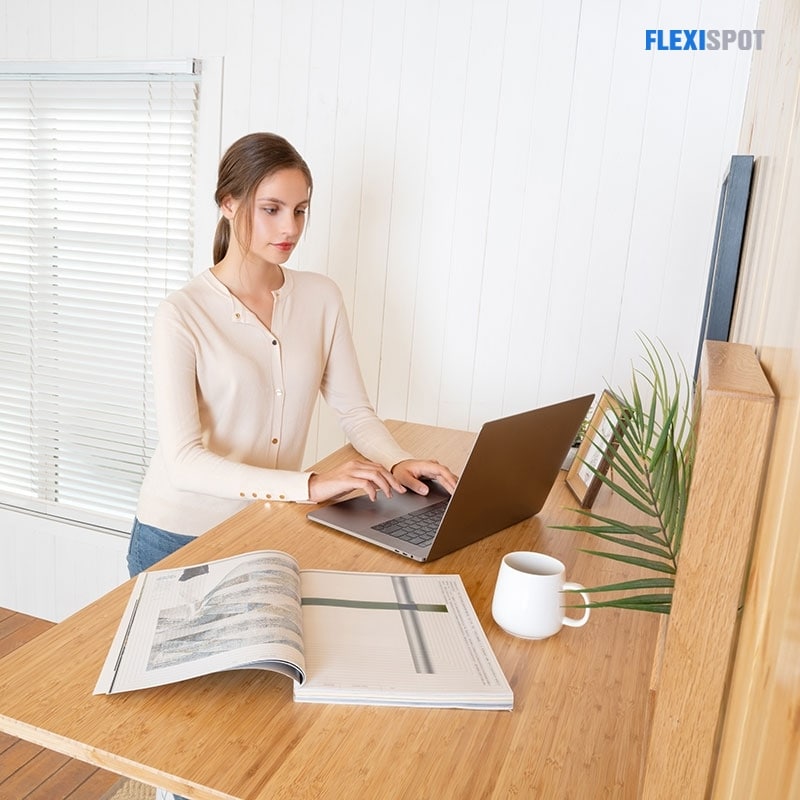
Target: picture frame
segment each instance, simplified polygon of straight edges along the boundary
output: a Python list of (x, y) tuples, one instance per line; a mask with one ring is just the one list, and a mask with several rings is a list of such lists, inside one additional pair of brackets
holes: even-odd
[(604, 390), (597, 403), (590, 419), (586, 430), (566, 475), (566, 482), (582, 508), (590, 508), (602, 484), (601, 480), (591, 468), (603, 475), (609, 470), (610, 456), (620, 438), (625, 422), (619, 405), (610, 391)]
[(695, 362), (694, 376), (697, 380), (704, 340), (728, 341), (730, 334), (739, 275), (739, 271), (755, 164), (753, 155), (733, 155), (721, 187), (705, 300)]

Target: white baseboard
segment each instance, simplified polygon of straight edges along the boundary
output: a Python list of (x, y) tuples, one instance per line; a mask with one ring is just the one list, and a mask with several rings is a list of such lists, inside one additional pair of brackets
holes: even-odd
[(58, 622), (127, 580), (128, 576), (125, 558), (128, 545), (128, 536), (24, 513), (0, 507), (0, 607), (52, 621)]

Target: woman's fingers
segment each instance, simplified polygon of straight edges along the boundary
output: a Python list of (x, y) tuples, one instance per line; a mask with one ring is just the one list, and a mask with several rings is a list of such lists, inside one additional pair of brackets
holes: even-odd
[(407, 490), (390, 472), (379, 465), (369, 461), (351, 460), (342, 465), (324, 473), (314, 473), (309, 480), (309, 498), (315, 502), (321, 502), (353, 490), (363, 490), (374, 501), (377, 497), (379, 491), (390, 498), (393, 491), (402, 493)]
[(393, 467), (392, 473), (399, 482), (416, 492), (422, 494), (427, 494), (428, 488), (421, 480), (435, 480), (450, 493), (454, 491), (458, 478), (449, 468), (434, 460), (408, 460), (400, 462)]

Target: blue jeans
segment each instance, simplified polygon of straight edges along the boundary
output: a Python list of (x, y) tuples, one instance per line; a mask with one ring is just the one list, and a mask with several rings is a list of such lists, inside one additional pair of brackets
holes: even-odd
[(140, 523), (135, 517), (131, 532), (127, 562), (130, 577), (136, 576), (140, 572), (147, 569), (159, 561), (192, 541), (195, 537), (177, 534), (152, 526)]
[[(194, 537), (174, 533), (141, 523), (135, 517), (131, 532), (127, 562), (130, 577), (133, 577), (190, 542)], [(187, 800), (187, 799), (173, 794), (174, 800)]]

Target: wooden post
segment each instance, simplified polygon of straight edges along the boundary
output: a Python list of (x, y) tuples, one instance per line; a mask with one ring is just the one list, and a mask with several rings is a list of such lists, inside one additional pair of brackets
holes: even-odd
[(641, 793), (644, 800), (706, 797), (711, 790), (748, 566), (758, 512), (774, 413), (774, 395), (750, 346), (708, 340), (704, 346), (698, 386), (697, 449), (674, 594), (656, 686), (654, 707)]

